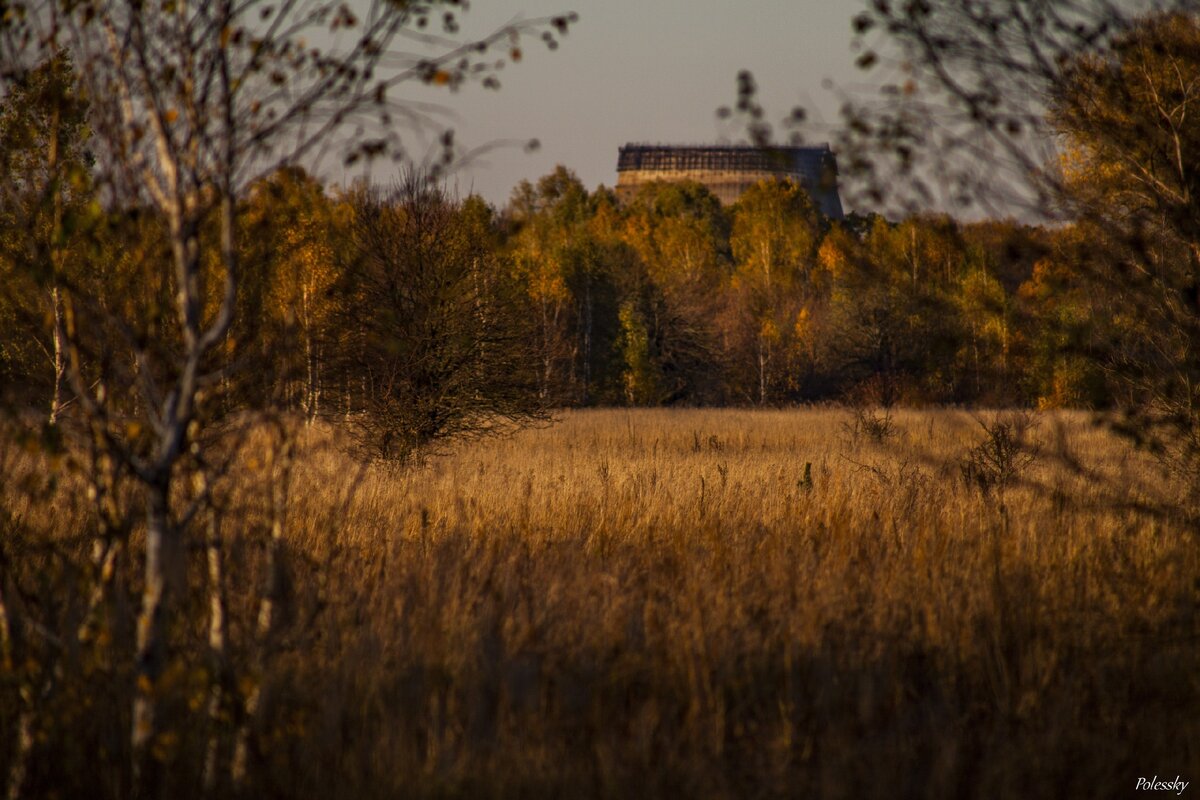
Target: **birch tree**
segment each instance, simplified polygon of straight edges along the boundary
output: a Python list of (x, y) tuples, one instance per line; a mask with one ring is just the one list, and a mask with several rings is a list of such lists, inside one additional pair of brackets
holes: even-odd
[[(521, 37), (536, 32), (549, 42), (573, 21), (565, 16), (506, 27), (477, 42), (456, 39), (459, 2), (372, 0), (356, 12), (347, 3), (318, 0), (233, 0), (150, 2), (139, 0), (33, 0), (5, 4), (0, 21), (0, 90), (10, 101), (38, 64), (64, 50), (77, 65), (81, 91), (91, 99), (95, 200), (111, 209), (144, 209), (161, 228), (166, 248), (152, 267), (170, 299), (152, 312), (165, 335), (149, 339), (135, 334), (141, 320), (126, 319), (65, 280), (67, 271), (54, 267), (54, 282), (61, 289), (64, 374), (95, 445), (134, 478), (144, 502), (144, 570), (136, 632), (136, 687), (130, 734), (134, 793), (143, 797), (162, 792), (161, 759), (154, 754), (161, 734), (180, 721), (164, 719), (159, 699), (171, 649), (170, 634), (184, 587), (181, 566), (192, 537), (192, 523), (204, 509), (212, 489), (180, 489), (185, 472), (205, 469), (207, 444), (222, 411), (221, 392), (232, 367), (223, 346), (238, 311), (240, 282), (238, 201), (250, 184), (283, 166), (337, 155), (347, 166), (371, 159), (406, 156), (407, 133), (432, 130), (443, 144), (437, 168), (453, 166), (455, 140), (421, 104), (405, 102), (395, 94), (406, 82), (456, 88), (473, 79), (495, 85), (498, 62), (520, 59)], [(420, 35), (435, 52), (401, 52), (401, 35)], [(104, 340), (102, 331), (119, 333), (117, 342)]]

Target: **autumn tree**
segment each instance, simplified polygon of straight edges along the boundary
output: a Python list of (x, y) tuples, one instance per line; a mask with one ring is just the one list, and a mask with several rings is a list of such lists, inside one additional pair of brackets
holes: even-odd
[(956, 304), (966, 336), (958, 355), (958, 367), (965, 375), (971, 397), (1012, 402), (1014, 397), (989, 397), (991, 387), (1002, 386), (1010, 367), (1013, 335), (1013, 304), (1002, 284), (981, 265), (972, 265), (962, 277), (956, 296)]
[(574, 305), (568, 283), (573, 261), (568, 255), (587, 221), (588, 193), (574, 173), (560, 165), (552, 173), (541, 178), (536, 187), (524, 181), (515, 189), (510, 211), (519, 221), (521, 228), (514, 238), (513, 249), (515, 267), (525, 284), (536, 309), (542, 366), (540, 394), (547, 399), (563, 397), (571, 393), (571, 375), (575, 369), (577, 349), (571, 333)]
[(728, 394), (723, 376), (712, 368), (722, 360), (720, 318), (730, 279), (729, 216), (716, 197), (703, 186), (692, 182), (671, 183), (659, 182), (643, 186), (626, 208), (620, 238), (637, 257), (624, 268), (627, 307), (622, 316), (627, 342), (638, 341), (640, 325), (645, 325), (653, 356), (636, 370), (626, 357), (626, 368), (631, 374), (653, 372), (657, 377), (639, 382), (658, 386), (659, 402), (721, 403)]
[(824, 220), (801, 185), (791, 180), (765, 180), (745, 191), (732, 210), (731, 248), (734, 264), (730, 314), (737, 341), (733, 362), (754, 365), (753, 387), (743, 384), (742, 394), (760, 404), (780, 400), (795, 366), (793, 356), (803, 351), (803, 343), (796, 340), (797, 322), (819, 293), (812, 279)]
[[(36, 80), (35, 68), (64, 50), (75, 65), (78, 85), (56, 91), (44, 118), (66, 120), (71, 95), (87, 97), (94, 164), (89, 175), (94, 200), (71, 224), (49, 228), (76, 237), (80, 261), (70, 266), (53, 258), (17, 262), (25, 273), (50, 272), (42, 286), (61, 286), (64, 371), (94, 465), (113, 465), (130, 483), (128, 492), (107, 497), (137, 497), (143, 511), (125, 510), (125, 523), (135, 520), (145, 535), (130, 539), (131, 524), (97, 526), (94, 546), (95, 610), (113, 612), (106, 576), (128, 546), (141, 569), (129, 738), (131, 794), (157, 797), (165, 791), (164, 743), (183, 724), (165, 677), (179, 663), (177, 641), (186, 592), (180, 568), (199, 541), (198, 522), (209, 510), (223, 461), (212, 446), (230, 409), (222, 394), (233, 387), (229, 336), (244, 301), (239, 202), (259, 178), (332, 149), (349, 164), (371, 158), (406, 155), (404, 133), (430, 127), (430, 118), (394, 93), (407, 82), (455, 88), (471, 80), (496, 82), (497, 63), (520, 57), (520, 37), (537, 32), (551, 43), (572, 21), (567, 16), (514, 24), (474, 42), (457, 35), (457, 1), (371, 2), (359, 15), (343, 2), (244, 2), (164, 3), (35, 0), (6, 4), (0, 19), (0, 91), (10, 108)], [(108, 304), (67, 282), (72, 274), (103, 272), (106, 250), (89, 244), (104, 237), (110, 219), (136, 214), (153, 233), (139, 272), (158, 304)], [(430, 27), (441, 19), (443, 36), (423, 37), (431, 50), (419, 55), (399, 51), (398, 36)], [(278, 580), (265, 591), (258, 633), (269, 637), (277, 625)], [(58, 198), (66, 155), (48, 146), (44, 172)], [(7, 182), (0, 186), (5, 208), (14, 208), (23, 184)], [(453, 135), (439, 131), (445, 149), (439, 167), (454, 163)], [(281, 553), (282, 526), (272, 526), (271, 560)], [(209, 585), (215, 609), (222, 589), (219, 569)], [(52, 237), (55, 253), (66, 253), (67, 245)]]
[(941, 1), (899, 4), (877, 3), (856, 18), (862, 66), (872, 70), (903, 63), (902, 81), (886, 81), (881, 100), (850, 103), (848, 134), (843, 144), (854, 174), (880, 199), (893, 187), (907, 187), (907, 200), (940, 198), (953, 205), (1029, 213), (1043, 220), (1080, 229), (1076, 251), (1058, 260), (1057, 269), (1078, 269), (1089, 293), (1091, 313), (1113, 323), (1091, 337), (1083, 355), (1105, 374), (1126, 418), (1118, 425), (1164, 457), (1194, 487), (1197, 472), (1196, 359), (1198, 333), (1196, 173), (1198, 136), (1194, 125), (1200, 57), (1196, 7), (1185, 0), (1145, 6), (1067, 0), (1042, 3)]
[(1103, 357), (1114, 378), (1138, 401), (1128, 422), (1167, 454), (1171, 462), (1193, 481), (1200, 461), (1200, 420), (1196, 416), (1200, 362), (1194, 355), (1200, 342), (1200, 164), (1200, 137), (1191, 117), (1200, 110), (1200, 20), (1192, 13), (1163, 13), (1143, 18), (1111, 39), (1101, 51), (1073, 59), (1065, 68), (1050, 105), (1050, 123), (1063, 140), (1063, 192), (1086, 237), (1085, 256), (1100, 256), (1101, 270), (1091, 265), (1091, 285), (1105, 289), (1111, 316), (1118, 321), (1122, 335)]
[(328, 196), (323, 185), (301, 168), (289, 166), (253, 184), (239, 210), (246, 233), (241, 255), (247, 266), (243, 287), (245, 297), (234, 325), (232, 359), (249, 367), (240, 373), (251, 378), (239, 386), (240, 398), (259, 407), (282, 402), (289, 409), (300, 409), (310, 421), (321, 413), (325, 342), (329, 341), (339, 261), (346, 245), (351, 204)]
[[(889, 319), (885, 326), (895, 329), (893, 357), (875, 363), (887, 365), (885, 379), (923, 398), (941, 401), (979, 397), (981, 388), (978, 369), (972, 392), (962, 391), (962, 375), (955, 375), (952, 365), (960, 338), (974, 342), (973, 353), (978, 351), (980, 321), (965, 316), (963, 309), (982, 310), (987, 307), (970, 298), (991, 285), (985, 271), (968, 267), (966, 250), (956, 222), (945, 215), (922, 214), (910, 216), (894, 226), (877, 220), (865, 239), (880, 287), (890, 295), (890, 300), (875, 309), (877, 320)], [(864, 305), (879, 296), (872, 287), (864, 289)]]
[(622, 394), (620, 368), (614, 360), (624, 328), (618, 313), (631, 285), (647, 285), (638, 277), (640, 266), (636, 253), (622, 234), (623, 214), (610, 191), (600, 190), (590, 195), (574, 173), (561, 165), (534, 184), (522, 182), (515, 190), (506, 213), (512, 229), (507, 245), (516, 272), (534, 306), (542, 363), (541, 394), (551, 402), (592, 404), (598, 402), (617, 402)]

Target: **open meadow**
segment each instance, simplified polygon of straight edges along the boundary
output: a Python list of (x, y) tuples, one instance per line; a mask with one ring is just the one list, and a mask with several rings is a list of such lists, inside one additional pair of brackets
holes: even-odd
[(0, 800), (299, 800), (905, 798), (1032, 800), (1200, 792), (1200, 9), (1196, 0), (1143, 2), (931, 0), (747, 4), (491, 2), (469, 16), (462, 0), (214, 0), (0, 1)]
[[(953, 411), (903, 411), (885, 419), (833, 408), (786, 411), (615, 410), (564, 412), (556, 425), (460, 447), (409, 469), (360, 466), (333, 446), (331, 431), (317, 426), (300, 432), (282, 519), (290, 582), (278, 609), (287, 621), (281, 641), (239, 691), (262, 691), (262, 722), (255, 735), (253, 781), (264, 796), (321, 797), (1084, 797), (1124, 795), (1140, 775), (1200, 776), (1200, 552), (1194, 535), (1154, 509), (1170, 484), (1153, 465), (1080, 414), (1037, 415), (1000, 477), (977, 449), (998, 417)], [(255, 582), (269, 516), (270, 437), (258, 430), (245, 444), (232, 493), (222, 500), (231, 587)], [(106, 702), (119, 717), (129, 694), (118, 675), (99, 667), (83, 674), (88, 712), (46, 718), (46, 736), (30, 761), (33, 774), (124, 747), (103, 722)], [(188, 796), (203, 757), (207, 730), (201, 725), (174, 733), (161, 747), (179, 780), (172, 796)], [(248, 639), (258, 607), (251, 591), (228, 611), (233, 652)], [(194, 629), (176, 635), (204, 637), (204, 559), (198, 553), (191, 570)], [(205, 687), (203, 669), (191, 663), (177, 669), (180, 685)], [(104, 767), (72, 773), (103, 786)], [(60, 505), (54, 526), (70, 525)]]

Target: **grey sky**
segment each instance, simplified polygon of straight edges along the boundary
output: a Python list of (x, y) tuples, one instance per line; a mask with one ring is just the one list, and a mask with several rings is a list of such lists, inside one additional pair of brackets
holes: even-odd
[[(628, 141), (703, 143), (737, 135), (717, 121), (714, 110), (735, 100), (737, 71), (749, 68), (755, 75), (772, 122), (777, 122), (795, 105), (804, 105), (826, 123), (836, 122), (838, 102), (823, 80), (845, 88), (861, 80), (853, 65), (851, 20), (861, 7), (861, 0), (477, 0), (463, 19), (465, 34), (476, 37), (512, 21), (575, 10), (580, 19), (555, 53), (533, 39), (525, 45), (523, 61), (504, 70), (499, 93), (472, 85), (455, 94), (418, 90), (410, 96), (441, 101), (453, 113), (460, 142), (471, 147), (497, 140), (539, 138), (542, 148), (531, 155), (514, 146), (491, 152), (481, 162), (457, 174), (459, 192), (475, 191), (499, 206), (506, 202), (513, 186), (522, 178), (535, 179), (562, 163), (575, 171), (589, 188), (615, 183), (617, 148)], [(377, 170), (376, 180), (388, 177)]]

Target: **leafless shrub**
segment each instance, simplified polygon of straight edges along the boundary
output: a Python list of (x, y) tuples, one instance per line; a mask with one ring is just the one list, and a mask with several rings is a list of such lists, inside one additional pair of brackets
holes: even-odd
[(978, 489), (986, 495), (995, 490), (1001, 491), (1018, 481), (1038, 459), (1038, 447), (1030, 438), (1035, 425), (1035, 418), (1029, 412), (1014, 412), (995, 416), (989, 421), (982, 419), (975, 420), (984, 433), (983, 440), (968, 450), (959, 460), (960, 475), (965, 483)]
[(842, 429), (845, 436), (851, 444), (857, 444), (860, 440), (865, 439), (877, 444), (883, 443), (897, 435), (899, 431), (894, 422), (892, 413), (890, 409), (879, 409), (863, 406), (859, 406), (852, 409), (850, 419), (842, 423)]

